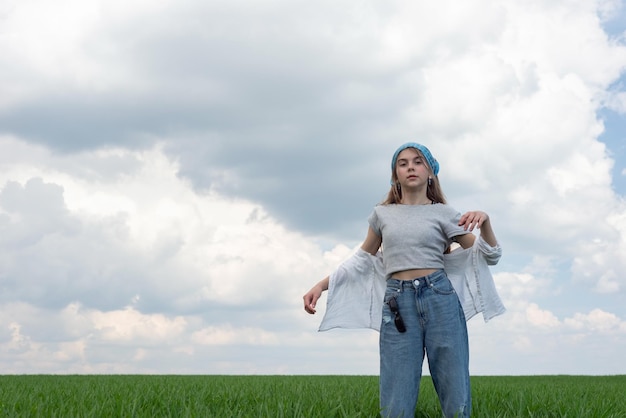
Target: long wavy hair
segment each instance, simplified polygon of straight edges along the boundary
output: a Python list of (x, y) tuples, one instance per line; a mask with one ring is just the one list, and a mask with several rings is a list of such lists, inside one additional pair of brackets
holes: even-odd
[[(415, 150), (427, 167), (432, 180), (430, 185), (427, 186), (427, 198), (436, 203), (446, 203), (446, 199), (441, 187), (438, 177), (434, 175), (432, 169), (424, 156), (419, 149), (411, 147), (409, 149)], [(394, 163), (394, 167), (392, 171), (392, 183), (386, 199), (382, 203), (383, 205), (394, 204), (400, 204), (402, 197), (402, 190), (398, 179), (396, 170), (397, 164), (397, 159)]]

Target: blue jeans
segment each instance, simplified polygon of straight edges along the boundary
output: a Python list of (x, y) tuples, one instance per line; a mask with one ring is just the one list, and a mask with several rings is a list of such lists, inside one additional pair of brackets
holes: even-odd
[[(445, 417), (469, 417), (471, 410), (471, 396), (469, 374), (469, 356), (468, 337), (465, 317), (457, 295), (444, 271), (440, 270), (427, 276), (411, 281), (388, 279), (383, 310), (380, 337), (380, 399), (381, 415), (385, 417), (414, 417), (422, 374), (422, 364), (426, 353), (432, 379)], [(399, 332), (394, 322), (394, 315), (391, 311), (388, 303), (392, 296), (396, 298), (399, 311), (406, 328), (406, 333)]]

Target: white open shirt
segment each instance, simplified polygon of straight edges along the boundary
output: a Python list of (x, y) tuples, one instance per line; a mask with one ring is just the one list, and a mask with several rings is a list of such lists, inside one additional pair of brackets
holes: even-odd
[[(324, 331), (335, 328), (369, 328), (379, 331), (381, 323), (386, 281), (383, 265), (382, 253), (372, 255), (359, 248), (351, 257), (347, 259), (330, 275), (326, 310), (318, 331)], [(458, 296), (464, 311), (467, 321), (478, 313), (482, 313), (485, 322), (505, 312), (505, 308), (498, 294), (489, 266), (497, 264), (503, 251), (499, 245), (492, 247), (479, 236), (472, 247), (466, 249), (458, 248), (448, 254), (444, 254), (444, 269)]]

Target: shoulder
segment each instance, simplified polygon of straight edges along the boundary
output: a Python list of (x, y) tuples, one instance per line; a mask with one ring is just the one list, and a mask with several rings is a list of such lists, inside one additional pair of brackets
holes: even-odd
[(373, 223), (377, 224), (380, 223), (385, 223), (394, 222), (398, 220), (403, 218), (403, 212), (400, 212), (398, 205), (394, 204), (380, 204), (375, 206), (369, 218), (370, 224)]
[(373, 221), (377, 221), (384, 214), (386, 205), (380, 204), (376, 204), (378, 205), (375, 205), (370, 214), (368, 218), (370, 222)]
[(458, 212), (455, 208), (450, 205), (446, 203), (436, 203), (432, 205), (432, 206), (442, 211), (445, 211)]
[(373, 208), (373, 212), (379, 214), (384, 213), (388, 213), (394, 210), (398, 205), (394, 204), (384, 204), (380, 203), (382, 204), (378, 204)]
[(448, 204), (447, 204), (440, 203), (432, 205), (435, 211), (443, 216), (449, 217), (453, 217), (460, 216), (460, 212)]

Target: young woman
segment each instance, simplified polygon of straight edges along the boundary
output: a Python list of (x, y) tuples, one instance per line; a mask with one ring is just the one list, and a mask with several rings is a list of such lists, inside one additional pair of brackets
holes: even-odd
[[(481, 240), (494, 247), (498, 245), (487, 214), (479, 211), (468, 212), (462, 215), (447, 205), (438, 180), (439, 164), (426, 147), (416, 143), (407, 143), (398, 148), (393, 156), (391, 165), (392, 173), (391, 187), (387, 199), (375, 208), (368, 220), (370, 229), (360, 249), (374, 256), (383, 247), (383, 263), (386, 285), (380, 331), (380, 400), (381, 414), (386, 417), (414, 417), (422, 371), (424, 355), (428, 358), (430, 371), (445, 417), (469, 416), (471, 411), (468, 338), (465, 317), (458, 297), (444, 270), (444, 253), (454, 241), (465, 249), (473, 246), (476, 237), (470, 232), (475, 228), (480, 228)], [(329, 277), (325, 277), (304, 295), (304, 308), (308, 313), (315, 314), (315, 306), (323, 291), (329, 289)]]

